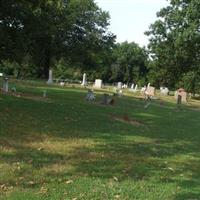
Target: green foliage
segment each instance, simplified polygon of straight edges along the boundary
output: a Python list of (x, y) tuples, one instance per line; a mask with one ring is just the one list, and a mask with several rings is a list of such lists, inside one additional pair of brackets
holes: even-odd
[(147, 68), (147, 54), (145, 50), (145, 49), (138, 47), (140, 46), (133, 42), (132, 43), (124, 42), (125, 43), (117, 44), (116, 48), (113, 49), (113, 62), (111, 68), (112, 74), (110, 80), (115, 81), (120, 81), (129, 83), (133, 82), (137, 84), (140, 79), (141, 83), (146, 81), (146, 75), (148, 71)]
[[(192, 0), (188, 1), (184, 0), (171, 0), (169, 6), (160, 10), (156, 15), (160, 18), (155, 23), (151, 25), (150, 30), (146, 34), (150, 36), (150, 41), (149, 48), (151, 57), (152, 55), (153, 62), (151, 70), (153, 75), (152, 77), (154, 81), (159, 84), (163, 83), (172, 87), (182, 80), (185, 75), (192, 77), (188, 74), (194, 73), (198, 74), (200, 63), (199, 57), (200, 53), (200, 43), (199, 24), (200, 16), (199, 12), (200, 8), (200, 2), (197, 0)], [(199, 87), (193, 86), (191, 87), (196, 90)], [(196, 84), (197, 80), (192, 83)]]
[(96, 64), (95, 61), (98, 54), (112, 46), (115, 37), (107, 31), (108, 21), (109, 17), (108, 13), (103, 11), (95, 4), (93, 0), (72, 0), (70, 1), (58, 0), (21, 1), (14, 1), (1, 1), (0, 10), (0, 23), (1, 27), (0, 32), (0, 61), (9, 60), (12, 62), (17, 62), (21, 67), (24, 62), (24, 57), (29, 56), (29, 61), (30, 67), (34, 66), (38, 68), (37, 75), (41, 77), (48, 76), (48, 71), (51, 66), (52, 69), (61, 58), (66, 58), (68, 62), (77, 63), (82, 67), (92, 67)]

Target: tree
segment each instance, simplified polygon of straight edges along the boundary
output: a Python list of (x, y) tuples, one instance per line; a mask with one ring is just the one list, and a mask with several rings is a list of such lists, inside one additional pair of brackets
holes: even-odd
[[(150, 41), (149, 48), (150, 54), (153, 60), (150, 72), (152, 80), (158, 85), (164, 84), (169, 86), (174, 87), (179, 83), (183, 82), (185, 75), (188, 76), (188, 73), (193, 72), (196, 74), (200, 74), (200, 27), (199, 23), (200, 17), (200, 2), (197, 0), (171, 0), (170, 5), (162, 9), (157, 13), (158, 19), (155, 23), (151, 25), (150, 30), (145, 33), (150, 36)], [(197, 79), (196, 75), (194, 80), (192, 81), (195, 83)], [(194, 77), (190, 75), (190, 78)]]
[(4, 42), (2, 46), (4, 54), (0, 54), (0, 59), (3, 60), (7, 59), (16, 61), (21, 64), (26, 55), (29, 59), (30, 64), (34, 64), (38, 69), (38, 76), (48, 76), (48, 71), (59, 59), (64, 58), (68, 61), (79, 63), (82, 67), (88, 65), (92, 65), (95, 59), (95, 55), (114, 42), (114, 36), (107, 31), (108, 21), (109, 17), (108, 13), (103, 11), (95, 4), (93, 0), (36, 0), (27, 1), (23, 0), (19, 1), (9, 0), (7, 1), (1, 1), (1, 9), (0, 22), (1, 28), (0, 32), (2, 40), (5, 34), (7, 37), (6, 42)]
[(140, 46), (133, 42), (132, 43), (124, 42), (125, 43), (117, 44), (117, 45), (113, 50), (113, 55), (112, 74), (111, 80), (114, 81), (120, 81), (129, 83), (132, 82), (138, 83), (138, 81), (141, 81), (141, 85), (142, 83), (143, 85), (146, 80), (147, 68), (147, 54), (145, 50), (145, 49), (138, 47)]

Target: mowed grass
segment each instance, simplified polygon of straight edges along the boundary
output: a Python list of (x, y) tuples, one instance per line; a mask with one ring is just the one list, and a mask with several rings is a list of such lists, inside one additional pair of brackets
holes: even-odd
[[(116, 99), (114, 106), (104, 106), (99, 103), (103, 92), (98, 91), (95, 103), (86, 103), (85, 98), (87, 90), (79, 88), (65, 88), (23, 85), (18, 85), (17, 90), (27, 95), (23, 97), (16, 97), (8, 95), (0, 94), (0, 199), (5, 200), (93, 200), (127, 199), (152, 200), (167, 200), (200, 199), (200, 110), (200, 104), (197, 100), (195, 104), (183, 106), (178, 110), (172, 97), (162, 100), (153, 100), (148, 108), (144, 109), (145, 101), (131, 94)], [(44, 89), (47, 89), (47, 99), (41, 98)]]

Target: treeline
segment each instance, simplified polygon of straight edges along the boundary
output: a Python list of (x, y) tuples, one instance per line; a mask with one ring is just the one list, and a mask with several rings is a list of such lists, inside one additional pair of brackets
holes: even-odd
[(167, 86), (172, 89), (179, 87), (183, 87), (190, 92), (196, 93), (200, 90), (200, 0), (171, 0), (166, 8), (161, 9), (157, 14), (158, 19), (150, 27), (146, 33), (149, 37), (149, 44), (148, 49), (142, 48), (133, 42), (131, 43), (125, 42), (120, 44), (116, 44), (115, 39), (115, 35), (108, 31), (109, 21), (109, 14), (97, 6), (94, 0), (17, 0), (2, 0), (0, 3), (0, 71), (16, 77), (24, 77), (47, 78), (49, 68), (53, 68), (54, 72), (57, 78), (70, 79), (81, 79), (83, 72), (86, 72), (89, 80), (92, 81), (96, 78), (101, 78), (105, 82), (115, 82), (120, 81), (128, 83), (136, 83), (142, 85), (149, 82), (157, 87), (163, 86)]

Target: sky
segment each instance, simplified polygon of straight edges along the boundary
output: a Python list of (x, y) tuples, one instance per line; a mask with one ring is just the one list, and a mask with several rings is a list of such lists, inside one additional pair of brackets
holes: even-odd
[(126, 41), (130, 42), (134, 42), (138, 43), (141, 47), (147, 45), (148, 43), (148, 37), (144, 35), (144, 32), (148, 30), (151, 23), (153, 23), (156, 19), (156, 14), (161, 8), (165, 7), (169, 4), (167, 0), (95, 0), (98, 6), (104, 10), (109, 12), (111, 18), (110, 21), (110, 25), (109, 30), (117, 36), (116, 42), (122, 42)]

